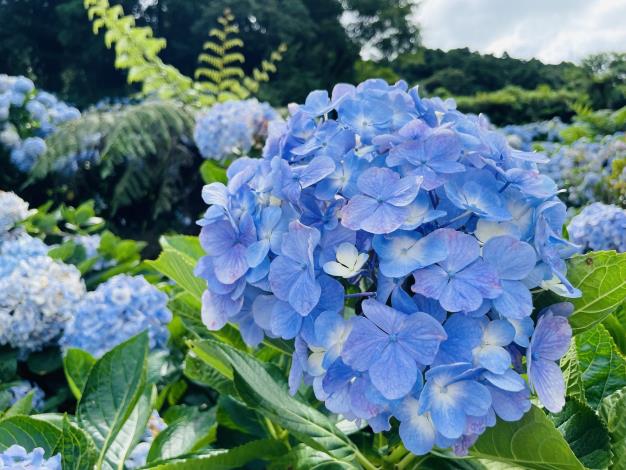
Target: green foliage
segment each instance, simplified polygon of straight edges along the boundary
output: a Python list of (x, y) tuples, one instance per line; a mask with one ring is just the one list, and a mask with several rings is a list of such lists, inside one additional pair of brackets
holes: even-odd
[(575, 333), (586, 331), (594, 325), (600, 322), (621, 305), (626, 297), (626, 253), (617, 253), (613, 251), (599, 251), (573, 257), (568, 264), (568, 278), (573, 285), (581, 290), (583, 294), (580, 298), (572, 299), (574, 306), (574, 312), (569, 319)]
[[(123, 343), (106, 354), (94, 364), (90, 371), (77, 407), (77, 420), (81, 427), (86, 430), (93, 440), (98, 451), (97, 469), (104, 468), (107, 452), (133, 411), (143, 392), (146, 374), (146, 361), (148, 346), (147, 334), (143, 333)], [(120, 462), (106, 460), (107, 464), (115, 468)]]
[(64, 359), (64, 371), (71, 391), (78, 400), (81, 398), (82, 392), (90, 372), (96, 361), (88, 352), (79, 349), (71, 348), (66, 351)]
[[(565, 376), (568, 394), (584, 401), (596, 411), (601, 404), (602, 400), (618, 390), (626, 386), (626, 359), (621, 355), (607, 330), (603, 325), (596, 325), (595, 327), (576, 336), (567, 357), (570, 362), (565, 372)], [(575, 357), (575, 363), (571, 362)]]
[(198, 82), (180, 72), (175, 66), (165, 64), (158, 56), (166, 46), (166, 40), (154, 37), (152, 29), (148, 26), (138, 27), (133, 16), (125, 15), (122, 5), (111, 6), (107, 0), (83, 0), (96, 34), (102, 27), (106, 30), (105, 43), (110, 49), (114, 44), (116, 54), (115, 67), (121, 69), (128, 69), (128, 83), (142, 83), (142, 96), (155, 95), (164, 100), (175, 100), (188, 104), (201, 107), (209, 106), (218, 101), (247, 98), (251, 93), (258, 91), (259, 82), (269, 81), (269, 74), (276, 71), (276, 63), (282, 59), (286, 46), (282, 45), (272, 53), (270, 59), (262, 62), (260, 69), (254, 69), (251, 77), (246, 75), (239, 66), (245, 61), (243, 54), (235, 50), (244, 46), (243, 41), (237, 36), (238, 28), (233, 23), (234, 17), (228, 8), (218, 20), (222, 29), (212, 29), (209, 34), (214, 40), (207, 41), (204, 45), (205, 52), (200, 55), (199, 61), (207, 67), (198, 68), (194, 77), (205, 79)]
[(508, 86), (500, 90), (492, 92), (480, 92), (473, 96), (460, 96), (456, 98), (458, 107), (462, 112), (479, 113), (485, 113), (493, 123), (498, 125), (545, 120), (557, 116), (567, 118), (572, 116), (571, 104), (578, 98), (579, 93), (562, 89), (554, 90), (546, 86), (541, 86), (533, 90), (527, 90), (514, 86)]
[(478, 440), (470, 452), (473, 457), (482, 458), (529, 469), (543, 470), (547, 469), (562, 470), (569, 469), (573, 470), (584, 469), (567, 442), (555, 427), (551, 420), (539, 408), (534, 407), (519, 421), (511, 423), (500, 421), (496, 427), (488, 429)]
[(612, 468), (617, 469), (626, 467), (626, 421), (624, 418), (626, 411), (626, 387), (616, 392), (604, 399), (599, 409), (599, 413), (608, 427), (612, 444), (611, 448), (612, 454)]
[(549, 416), (563, 436), (576, 456), (587, 469), (603, 469), (608, 467), (610, 460), (610, 446), (608, 430), (600, 418), (587, 406), (575, 400), (570, 400), (566, 404), (564, 409), (559, 413)]

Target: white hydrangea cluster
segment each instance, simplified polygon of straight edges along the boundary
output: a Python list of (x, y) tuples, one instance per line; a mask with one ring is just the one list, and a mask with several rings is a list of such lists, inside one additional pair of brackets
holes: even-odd
[(28, 203), (12, 192), (7, 192), (0, 190), (0, 240), (4, 234), (14, 228), (16, 224), (26, 219), (30, 215)]
[(84, 295), (86, 290), (79, 271), (73, 266), (56, 261), (44, 254), (47, 249), (43, 243), (26, 235), (22, 235), (18, 239), (5, 242), (0, 248), (0, 345), (7, 344), (25, 353), (38, 350), (60, 335), (64, 327), (73, 315), (75, 306)]

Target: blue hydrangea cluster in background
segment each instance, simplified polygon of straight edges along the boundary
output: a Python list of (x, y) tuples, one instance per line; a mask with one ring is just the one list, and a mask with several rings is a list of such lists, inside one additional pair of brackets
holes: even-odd
[(4, 235), (15, 227), (18, 223), (23, 221), (30, 215), (28, 203), (23, 200), (13, 192), (7, 192), (0, 190), (0, 241)]
[(365, 420), (376, 431), (389, 429), (391, 415), (400, 421), (400, 435), (410, 452), (423, 455), (436, 445), (463, 454), (495, 419), (518, 421), (530, 407), (531, 390), (549, 411), (559, 411), (564, 404), (565, 384), (557, 362), (569, 348), (572, 332), (566, 316), (572, 312), (570, 303), (557, 304), (530, 317), (535, 310), (530, 289), (550, 289), (570, 298), (581, 295), (567, 280), (565, 260), (579, 249), (561, 236), (567, 209), (557, 196), (557, 184), (536, 168), (546, 157), (510, 148), (504, 135), (492, 130), (485, 118), (459, 113), (453, 100), (424, 99), (402, 81), (392, 86), (381, 80), (369, 80), (357, 86), (338, 84), (330, 95), (325, 91), (313, 91), (302, 106), (291, 106), (287, 123), (272, 123), (262, 159), (238, 158), (228, 169), (229, 184), (213, 183), (203, 188), (203, 200), (210, 206), (201, 221), (200, 241), (206, 253), (196, 266), (196, 274), (208, 281), (202, 304), (202, 320), (209, 329), (218, 330), (228, 322), (237, 324), (247, 344), (256, 345), (265, 337), (296, 339), (289, 384), (294, 394), (304, 379), (331, 411), (352, 420)]
[(76, 305), (85, 293), (85, 287), (78, 270), (73, 266), (56, 261), (46, 255), (47, 247), (39, 240), (24, 234), (17, 238), (0, 244), (0, 343), (20, 350), (23, 354), (40, 349), (59, 337), (68, 321), (73, 317)]
[(32, 401), (32, 407), (34, 410), (41, 411), (43, 407), (45, 395), (42, 389), (37, 384), (32, 384), (28, 381), (25, 380), (7, 389), (11, 396), (9, 404), (12, 406), (32, 391), (34, 391)]
[(93, 270), (97, 271), (106, 269), (115, 265), (115, 261), (110, 259), (106, 259), (100, 256), (99, 251), (101, 240), (101, 234), (82, 235), (74, 234), (64, 237), (64, 242), (72, 242), (77, 245), (82, 246), (85, 252), (85, 256), (87, 260), (98, 258), (91, 268)]
[(142, 467), (146, 465), (147, 457), (151, 446), (154, 439), (160, 432), (164, 430), (167, 426), (156, 410), (153, 410), (148, 422), (145, 432), (140, 441), (133, 450), (125, 462), (124, 465), (126, 469), (133, 469)]
[[(45, 137), (53, 132), (59, 124), (80, 117), (80, 111), (59, 100), (53, 95), (44, 91), (36, 91), (33, 82), (24, 76), (14, 77), (0, 74), (0, 144), (9, 149), (11, 160), (18, 169), (24, 172), (30, 170), (37, 160), (46, 150)], [(27, 123), (23, 123), (28, 128), (29, 136), (20, 136), (20, 126), (10, 122), (11, 114), (11, 108), (21, 108), (26, 114)]]
[(557, 182), (559, 187), (565, 188), (564, 200), (571, 206), (581, 207), (593, 202), (606, 199), (611, 200), (617, 197), (617, 193), (607, 192), (607, 179), (611, 175), (613, 162), (617, 159), (626, 158), (626, 136), (621, 132), (612, 135), (604, 136), (593, 139), (582, 138), (570, 145), (563, 145), (551, 143), (541, 143), (542, 147), (549, 157), (549, 163), (545, 165), (544, 172)]
[(87, 294), (77, 306), (75, 315), (67, 326), (59, 343), (65, 348), (79, 348), (89, 352), (95, 357), (99, 357), (117, 345), (144, 330), (148, 331), (151, 349), (165, 347), (169, 336), (167, 325), (173, 317), (167, 307), (168, 296), (140, 276), (118, 275), (102, 284), (94, 291)]
[(261, 103), (255, 99), (250, 99), (241, 101), (229, 101), (217, 104), (198, 117), (194, 132), (194, 140), (202, 156), (207, 159), (223, 160), (233, 155), (247, 154), (255, 143), (259, 142), (262, 138), (266, 136), (269, 123), (281, 119), (277, 111), (272, 108), (268, 103)]
[(614, 205), (609, 205), (597, 202), (585, 207), (582, 211), (571, 220), (567, 228), (569, 235), (571, 241), (582, 246), (588, 250), (615, 250), (618, 252), (626, 252), (626, 210)]
[(498, 129), (507, 136), (508, 143), (514, 148), (527, 151), (532, 150), (534, 141), (557, 142), (561, 141), (560, 132), (568, 126), (557, 117), (550, 120), (518, 125), (508, 125)]
[(62, 470), (61, 463), (61, 454), (54, 455), (48, 459), (45, 458), (45, 454), (43, 448), (36, 448), (30, 453), (24, 448), (18, 445), (13, 445), (0, 453), (0, 469), (7, 470)]

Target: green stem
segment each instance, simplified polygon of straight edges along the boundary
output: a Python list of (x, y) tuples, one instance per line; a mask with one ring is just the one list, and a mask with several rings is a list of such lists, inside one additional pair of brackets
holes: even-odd
[(397, 469), (400, 470), (406, 469), (417, 457), (417, 456), (411, 453), (408, 453), (396, 466)]
[(380, 470), (376, 466), (369, 461), (357, 448), (356, 451), (355, 455), (356, 459), (361, 465), (365, 470)]
[(408, 452), (402, 445), (400, 445), (394, 449), (385, 460), (386, 460), (392, 463), (396, 463), (400, 461)]

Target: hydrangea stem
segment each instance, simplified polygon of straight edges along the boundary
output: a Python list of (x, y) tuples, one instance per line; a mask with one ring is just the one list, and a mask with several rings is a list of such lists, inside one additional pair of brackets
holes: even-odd
[(353, 298), (368, 297), (376, 295), (376, 293), (374, 292), (364, 292), (360, 293), (347, 294), (345, 297), (346, 298)]

